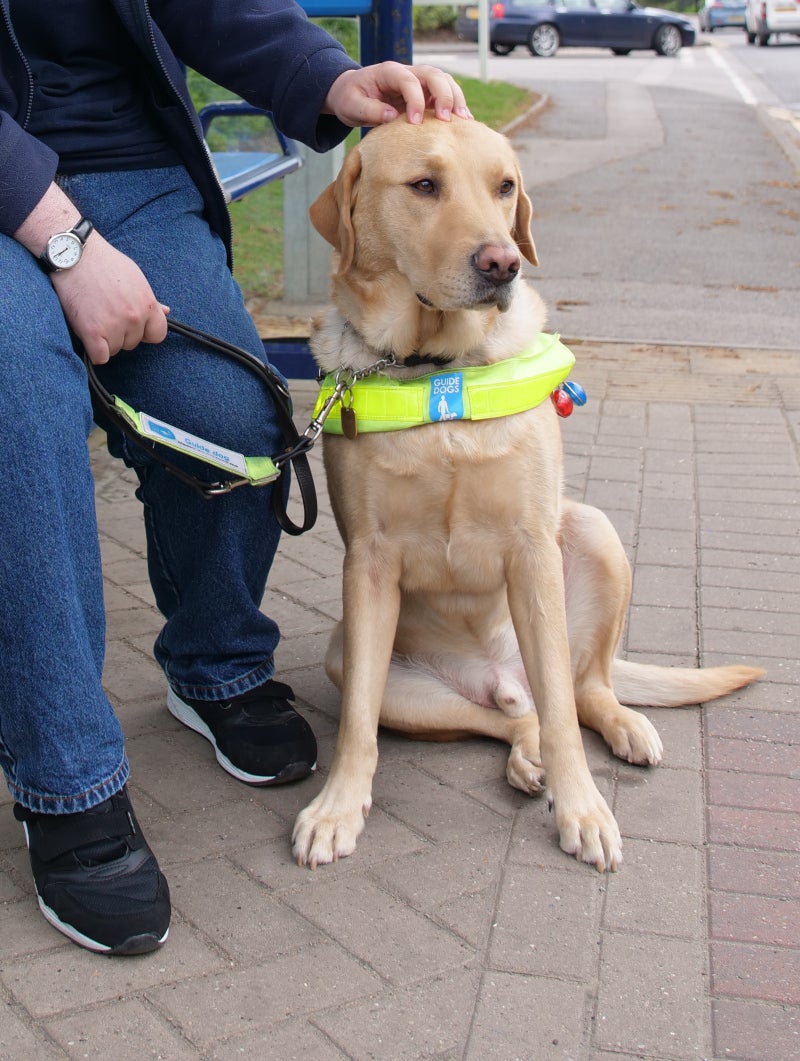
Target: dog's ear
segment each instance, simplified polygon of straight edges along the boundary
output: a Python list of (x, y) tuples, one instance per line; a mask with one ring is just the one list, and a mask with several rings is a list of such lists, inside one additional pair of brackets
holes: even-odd
[(516, 243), (523, 256), (534, 266), (538, 267), (539, 263), (531, 231), (531, 223), (533, 210), (531, 201), (524, 188), (521, 172), (517, 169), (517, 181), (518, 195), (513, 235)]
[(355, 251), (355, 236), (352, 220), (352, 213), (357, 196), (358, 180), (361, 170), (361, 154), (358, 144), (347, 155), (335, 182), (328, 186), (309, 208), (309, 217), (314, 227), (340, 254), (338, 273), (345, 273), (352, 263)]

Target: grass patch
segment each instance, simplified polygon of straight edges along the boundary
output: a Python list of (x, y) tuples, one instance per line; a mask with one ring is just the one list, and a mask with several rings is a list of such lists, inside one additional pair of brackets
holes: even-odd
[(235, 276), (247, 298), (275, 299), (281, 297), (283, 285), (282, 181), (275, 181), (260, 188), (232, 204), (230, 209), (233, 231), (233, 252)]
[[(282, 180), (263, 187), (230, 205), (234, 239), (233, 247), (235, 275), (247, 298), (278, 299), (282, 294), (283, 241), (282, 224)], [(495, 129), (502, 128), (530, 107), (535, 97), (525, 89), (502, 82), (484, 83), (477, 79), (457, 77), (474, 117)], [(190, 71), (189, 84), (195, 105), (199, 108), (212, 101), (231, 98), (231, 94)], [(350, 27), (349, 20), (326, 20), (346, 25), (336, 27), (336, 35), (341, 38)], [(346, 45), (352, 50), (355, 41), (349, 40)], [(223, 146), (212, 142), (212, 148)]]
[(525, 89), (508, 83), (496, 81), (487, 82), (465, 77), (455, 77), (465, 94), (468, 105), (476, 119), (495, 129), (501, 129), (514, 119), (527, 111), (534, 101), (536, 95)]

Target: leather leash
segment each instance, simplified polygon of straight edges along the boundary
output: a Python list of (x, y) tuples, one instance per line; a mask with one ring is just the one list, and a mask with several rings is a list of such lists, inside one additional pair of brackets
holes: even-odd
[[(280, 527), (288, 534), (298, 536), (315, 525), (318, 510), (315, 486), (306, 454), (314, 444), (314, 438), (299, 434), (292, 419), (290, 394), (283, 381), (271, 368), (247, 351), (224, 340), (172, 319), (167, 319), (168, 330), (189, 339), (232, 359), (257, 375), (272, 397), (278, 423), (286, 446), (279, 454), (266, 458), (246, 458), (189, 435), (195, 445), (192, 451), (174, 443), (170, 446), (217, 468), (228, 466), (235, 471), (231, 478), (210, 482), (197, 477), (172, 461), (163, 450), (177, 430), (133, 410), (101, 384), (93, 365), (84, 354), (90, 390), (96, 412), (149, 454), (177, 478), (207, 499), (246, 485), (261, 486), (276, 481), (285, 465), (292, 465), (303, 503), (303, 523), (295, 524), (287, 514), (285, 491), (277, 486), (272, 490), (272, 508)], [(230, 455), (224, 464), (203, 455), (203, 450)], [(143, 431), (144, 422), (157, 428), (156, 433)], [(251, 475), (248, 463), (257, 468)]]

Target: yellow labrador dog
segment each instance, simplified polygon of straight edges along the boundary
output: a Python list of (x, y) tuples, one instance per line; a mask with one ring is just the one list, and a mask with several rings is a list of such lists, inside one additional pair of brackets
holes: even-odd
[[(488, 387), (481, 372), (505, 373), (545, 325), (545, 308), (538, 294), (519, 276), (522, 258), (538, 265), (530, 229), (531, 207), (510, 142), (477, 122), (455, 119), (412, 125), (402, 119), (371, 132), (347, 157), (341, 174), (311, 207), (311, 222), (338, 252), (338, 270), (332, 279), (332, 305), (315, 324), (312, 348), (321, 368), (350, 383), (331, 401), (344, 433), (324, 436), (324, 460), (333, 508), (344, 543), (343, 618), (331, 640), (325, 667), (342, 694), (342, 715), (334, 760), (322, 792), (298, 815), (293, 836), (294, 856), (312, 867), (352, 853), (370, 807), (379, 725), (431, 740), (481, 734), (510, 744), (507, 777), (512, 786), (532, 795), (546, 788), (564, 850), (602, 870), (615, 870), (622, 858), (620, 830), (587, 767), (578, 722), (601, 733), (616, 755), (633, 764), (658, 764), (663, 744), (649, 719), (623, 705), (677, 706), (709, 700), (750, 682), (763, 672), (742, 665), (689, 671), (615, 660), (629, 600), (632, 575), (619, 538), (601, 511), (563, 498), (561, 439), (544, 364), (544, 380), (505, 383), (499, 415), (468, 419), (452, 400), (452, 389), (476, 387), (459, 401), (479, 406)], [(370, 379), (392, 389), (410, 394), (422, 411), (417, 427), (374, 431), (358, 410), (360, 389)], [(506, 414), (518, 391), (545, 391), (525, 401), (532, 407)], [(382, 414), (390, 421), (400, 415), (396, 403)]]

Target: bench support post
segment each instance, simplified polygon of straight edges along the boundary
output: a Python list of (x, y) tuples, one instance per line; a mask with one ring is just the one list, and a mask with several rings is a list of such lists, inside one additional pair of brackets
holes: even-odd
[(302, 145), (298, 145), (304, 161), (301, 168), (283, 181), (283, 266), (284, 272), (283, 299), (287, 302), (312, 302), (326, 299), (328, 294), (332, 248), (312, 227), (308, 218), (308, 207), (336, 176), (343, 162), (344, 150), (342, 145), (325, 154), (320, 154)]

